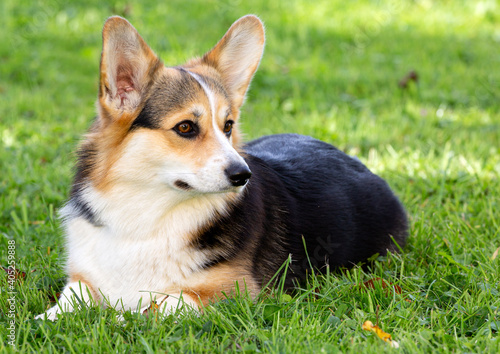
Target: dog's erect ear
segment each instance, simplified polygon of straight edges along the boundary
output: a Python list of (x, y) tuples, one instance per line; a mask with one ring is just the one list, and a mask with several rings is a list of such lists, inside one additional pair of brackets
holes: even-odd
[(132, 112), (140, 105), (156, 71), (162, 66), (161, 62), (155, 54), (148, 46), (131, 24), (123, 18), (116, 16), (108, 18), (103, 29), (103, 45), (100, 68), (100, 80), (99, 101), (102, 108), (116, 113)]
[(260, 62), (264, 49), (265, 39), (264, 26), (258, 17), (252, 15), (248, 15), (241, 18), (234, 23), (223, 37), (210, 52), (204, 55), (202, 61), (218, 70), (222, 77), (224, 85), (236, 106), (240, 107), (244, 100), (245, 94), (252, 78)]

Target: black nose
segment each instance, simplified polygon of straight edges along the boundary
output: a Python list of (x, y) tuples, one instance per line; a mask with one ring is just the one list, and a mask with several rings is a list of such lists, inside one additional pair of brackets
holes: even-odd
[(228, 178), (233, 186), (241, 186), (246, 184), (252, 174), (250, 170), (246, 164), (232, 163), (229, 167), (225, 169), (225, 173)]

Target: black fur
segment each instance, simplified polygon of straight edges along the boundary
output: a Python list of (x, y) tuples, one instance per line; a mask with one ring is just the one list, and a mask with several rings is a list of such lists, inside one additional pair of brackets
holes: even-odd
[[(250, 258), (258, 279), (266, 279), (276, 272), (288, 255), (288, 248), (286, 244), (287, 232), (293, 220), (284, 206), (294, 201), (289, 200), (285, 189), (281, 182), (263, 161), (248, 155), (246, 159), (253, 174), (244, 191), (244, 196), (240, 201), (233, 205), (227, 214), (216, 217), (217, 222), (211, 224), (197, 236), (195, 246), (200, 249), (209, 249), (210, 258), (207, 259), (207, 267), (237, 257)], [(273, 252), (271, 258), (266, 254), (259, 255), (258, 250), (265, 248)], [(266, 187), (267, 183), (271, 186), (275, 185), (273, 192), (268, 194)]]
[(84, 201), (81, 195), (83, 186), (91, 171), (94, 167), (96, 156), (96, 151), (93, 145), (86, 143), (79, 148), (77, 152), (77, 161), (73, 184), (70, 193), (70, 199), (67, 203), (71, 203), (76, 215), (85, 218), (87, 221), (95, 226), (102, 226), (98, 220), (97, 216), (88, 204), (88, 203)]
[(140, 128), (157, 129), (161, 127), (161, 119), (181, 109), (191, 102), (196, 101), (196, 96), (194, 93), (199, 84), (191, 75), (181, 68), (176, 68), (181, 73), (180, 77), (175, 79), (161, 77), (153, 86), (148, 96), (140, 113), (131, 125), (130, 130)]
[(91, 208), (88, 203), (83, 200), (81, 194), (81, 190), (73, 188), (71, 195), (70, 201), (69, 201), (74, 209), (74, 216), (82, 217), (88, 221), (88, 222), (97, 227), (103, 226), (99, 220), (95, 212)]
[(160, 127), (159, 120), (155, 116), (155, 111), (151, 107), (153, 106), (148, 102), (147, 102), (137, 117), (133, 122), (130, 128), (131, 131), (140, 127), (150, 129), (159, 129)]
[[(252, 177), (245, 189), (243, 198), (233, 206), (228, 216), (218, 218), (217, 222), (201, 233), (197, 244), (198, 248), (210, 248), (213, 252), (213, 258), (208, 260), (207, 266), (237, 257), (247, 257), (250, 251), (254, 276), (259, 281), (268, 281), (291, 254), (292, 264), (287, 283), (291, 285), (293, 279), (303, 279), (310, 271), (310, 263), (318, 270), (327, 265), (333, 268), (348, 267), (363, 261), (377, 253), (384, 255), (387, 250), (398, 250), (391, 237), (402, 247), (406, 242), (408, 226), (406, 214), (402, 206), (385, 181), (372, 173), (360, 162), (330, 145), (312, 138), (290, 134), (263, 137), (245, 145), (246, 160), (252, 172)], [(309, 260), (306, 256), (302, 238), (304, 238)]]

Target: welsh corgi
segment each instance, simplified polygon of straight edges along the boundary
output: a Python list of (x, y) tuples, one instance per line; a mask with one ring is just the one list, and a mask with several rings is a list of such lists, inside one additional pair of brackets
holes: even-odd
[(205, 55), (179, 66), (167, 67), (149, 47), (131, 24), (121, 17), (111, 17), (104, 24), (97, 112), (97, 116), (77, 152), (76, 172), (69, 199), (60, 212), (66, 236), (68, 281), (57, 304), (38, 317), (54, 320), (61, 311), (72, 311), (83, 302), (95, 301), (105, 306), (117, 306), (122, 310), (143, 311), (156, 302), (163, 313), (174, 313), (179, 307), (199, 308), (240, 288), (255, 297), (272, 278), (286, 261), (290, 260), (286, 281), (287, 287), (303, 279), (314, 269), (348, 267), (364, 261), (376, 253), (383, 255), (405, 245), (408, 229), (406, 212), (385, 181), (373, 174), (360, 162), (326, 143), (304, 136), (289, 134), (267, 136), (248, 143), (242, 143), (238, 129), (239, 111), (263, 53), (265, 41), (264, 27), (258, 16), (248, 15), (237, 20), (217, 44)]

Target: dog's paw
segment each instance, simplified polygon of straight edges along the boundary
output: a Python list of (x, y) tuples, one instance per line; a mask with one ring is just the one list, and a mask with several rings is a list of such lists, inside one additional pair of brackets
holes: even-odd
[(42, 320), (48, 320), (53, 321), (57, 320), (57, 316), (59, 312), (59, 308), (57, 307), (52, 307), (44, 313), (43, 313), (39, 315), (35, 316), (35, 320), (41, 319)]
[(123, 314), (118, 314), (120, 315), (116, 315), (115, 318), (117, 322), (125, 322), (125, 318)]

